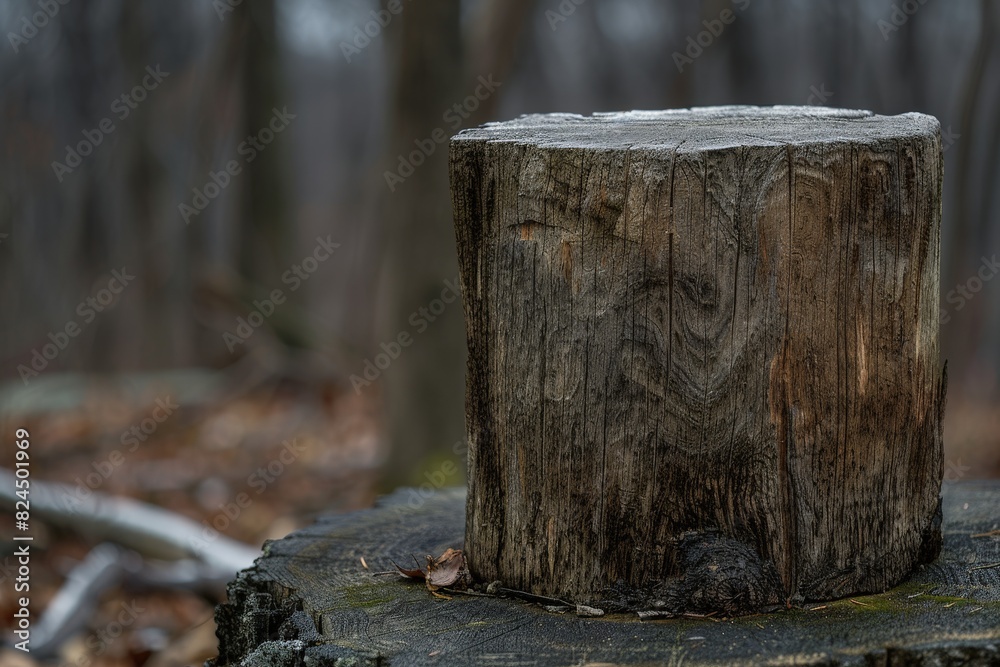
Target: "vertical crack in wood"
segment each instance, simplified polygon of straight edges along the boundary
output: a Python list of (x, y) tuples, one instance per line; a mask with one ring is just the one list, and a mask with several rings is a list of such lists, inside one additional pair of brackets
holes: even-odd
[[(500, 450), (499, 433), (496, 427), (496, 406), (490, 399), (487, 404), (487, 413), (489, 417), (489, 426), (484, 434), (490, 443), (491, 455), (491, 463), (496, 462), (493, 471), (479, 472), (481, 480), (489, 480), (491, 472), (496, 481), (494, 486), (486, 496), (486, 502), (494, 502), (490, 518), (484, 523), (495, 522), (496, 535), (493, 542), (494, 552), (490, 557), (490, 576), (497, 576), (497, 565), (503, 557), (507, 533), (507, 521), (506, 512), (508, 492), (507, 483)], [(501, 155), (491, 157), (491, 179), (500, 181), (491, 188), (494, 200), (490, 223), (495, 227), (489, 230), (495, 242), (495, 258), (493, 262), (494, 276), (491, 287), (494, 291), (498, 289), (500, 282), (501, 263), (499, 259), (502, 251), (503, 239), (498, 231), (502, 224), (501, 216), (505, 203), (502, 188), (503, 178), (497, 179), (496, 167), (504, 168), (503, 152), (507, 147), (502, 144), (494, 144), (494, 151)], [(488, 359), (488, 364), (493, 364), (492, 375), (496, 378), (502, 377), (502, 369), (497, 366), (498, 356), (495, 351)], [(484, 384), (484, 391), (488, 387), (491, 394), (495, 394), (493, 378), (487, 377), (481, 380)], [(481, 334), (488, 340), (491, 334), (495, 335), (495, 325)], [(491, 300), (499, 301), (499, 295), (491, 295)], [(514, 276), (510, 274), (509, 279), (513, 280)], [(488, 399), (496, 398), (488, 395)], [(491, 309), (491, 303), (487, 310)]]
[[(702, 403), (700, 411), (700, 424), (698, 441), (699, 455), (700, 460), (706, 456), (706, 445), (707, 435), (706, 422), (708, 410), (710, 368), (709, 359), (711, 353), (710, 346), (705, 342), (709, 339), (708, 322), (707, 317), (699, 317), (702, 325), (700, 346), (703, 353), (703, 380)], [(708, 197), (709, 188), (708, 177), (708, 157), (702, 153), (698, 153), (698, 158), (701, 164), (702, 170), (701, 178), (702, 200), (701, 217), (699, 230), (704, 236), (708, 221), (703, 218), (709, 214)], [(698, 305), (702, 305), (705, 292), (704, 275), (698, 275), (697, 280)], [(702, 235), (699, 250), (705, 253), (704, 238)], [(698, 272), (701, 273), (701, 266), (698, 266)]]
[[(674, 291), (675, 287), (674, 250), (674, 239), (676, 224), (674, 213), (675, 171), (678, 153), (684, 142), (683, 140), (672, 150), (668, 183), (668, 212), (669, 216), (668, 233), (668, 262), (667, 323), (668, 334), (667, 351), (668, 374), (665, 387), (668, 392), (670, 388), (670, 380), (669, 373), (674, 363), (672, 346), (674, 338)], [(665, 479), (661, 483), (662, 490), (668, 488), (667, 483)]]
[[(587, 442), (590, 421), (588, 411), (590, 406), (590, 390), (589, 381), (591, 341), (591, 322), (596, 324), (599, 310), (597, 298), (598, 272), (596, 268), (596, 257), (594, 257), (595, 265), (592, 275), (593, 282), (590, 290), (592, 297), (593, 310), (590, 316), (586, 318), (584, 332), (584, 358), (582, 408), (582, 417), (583, 421), (580, 431), (580, 437)], [(585, 262), (586, 227), (583, 214), (584, 202), (584, 170), (586, 162), (585, 154), (581, 152), (577, 168), (580, 175), (579, 210), (580, 214), (578, 219), (581, 249), (581, 262)], [(581, 277), (581, 283), (586, 275)]]
[(792, 146), (787, 144), (786, 149), (788, 188), (788, 247), (784, 253), (788, 266), (786, 290), (786, 313), (784, 325), (785, 329), (778, 368), (780, 426), (777, 433), (778, 457), (778, 481), (781, 498), (782, 546), (782, 560), (779, 566), (786, 597), (792, 596), (796, 591), (795, 570), (795, 523), (797, 517), (795, 512), (792, 483), (789, 467), (789, 457), (793, 442), (793, 428), (789, 389), (791, 379), (789, 375), (789, 331), (792, 297), (792, 273), (794, 261), (793, 240), (795, 207), (794, 202), (794, 166)]
[[(733, 205), (731, 222), (735, 239), (735, 264), (733, 275), (732, 310), (730, 324), (730, 364), (729, 373), (730, 377), (735, 376), (737, 351), (736, 324), (739, 299), (740, 265), (740, 257), (742, 253), (742, 239), (740, 231), (740, 202), (743, 195), (742, 186), (742, 171), (745, 164), (745, 148), (741, 148), (738, 152), (739, 158), (734, 166), (732, 175), (736, 183), (735, 200)], [(732, 420), (728, 447), (727, 468), (734, 471), (734, 457), (736, 449), (736, 419)], [(733, 492), (727, 494), (728, 503), (727, 512), (730, 516), (735, 516), (736, 512), (733, 506)], [(742, 346), (744, 353), (749, 344), (749, 337), (745, 337)], [(730, 414), (737, 414), (738, 407), (734, 405)], [(738, 399), (734, 391), (732, 398), (734, 404)], [(746, 286), (749, 294), (749, 285)]]
[[(650, 185), (646, 173), (647, 168), (652, 158), (653, 153), (647, 150), (644, 155), (640, 180), (643, 185), (643, 205), (641, 209), (642, 220), (640, 245), (646, 254), (647, 223), (654, 222), (649, 235), (655, 239), (649, 245), (656, 244), (655, 231), (659, 229), (660, 202), (662, 183), (655, 180), (651, 191), (654, 198), (652, 221), (647, 216), (647, 202), (650, 196)], [(653, 571), (650, 561), (654, 552), (654, 530), (648, 530), (642, 534), (638, 573)], [(652, 459), (646, 486), (647, 496), (641, 506), (641, 513), (647, 516), (651, 513), (656, 470), (659, 463), (659, 447), (654, 447), (652, 451)], [(648, 423), (652, 414), (651, 406), (652, 398), (646, 393), (643, 413)], [(650, 299), (644, 299), (643, 321), (650, 321)], [(658, 417), (653, 432), (654, 442), (657, 437)]]
[[(629, 217), (629, 202), (630, 198), (629, 183), (632, 145), (627, 145), (624, 152), (623, 168), (624, 172), (623, 184), (622, 235), (621, 251), (623, 256), (623, 263), (628, 264), (630, 222)], [(629, 363), (635, 366), (635, 326), (636, 310), (635, 306), (636, 290), (627, 288), (628, 280), (627, 274), (625, 279), (628, 302), (628, 314), (631, 330), (629, 334), (630, 348)], [(627, 546), (634, 554), (637, 546), (633, 541), (634, 535), (631, 531), (625, 531), (622, 526), (614, 526), (614, 533), (605, 526), (601, 533), (606, 537), (610, 535), (624, 536)], [(633, 489), (634, 481), (633, 460), (630, 455), (627, 460), (628, 465), (620, 474), (628, 481), (622, 486), (626, 489)], [(616, 521), (620, 522), (625, 507), (632, 499), (623, 494), (623, 489), (618, 491), (616, 514)], [(619, 577), (629, 581), (633, 565), (627, 558), (617, 564)], [(601, 553), (605, 563), (617, 560), (617, 553), (612, 559), (610, 551), (615, 545), (603, 544)], [(621, 457), (621, 444), (627, 447), (636, 447), (635, 443), (628, 442), (616, 435), (616, 439), (620, 444), (618, 453)], [(643, 259), (642, 276), (646, 275), (645, 259)], [(642, 255), (641, 232), (640, 233), (639, 255)]]

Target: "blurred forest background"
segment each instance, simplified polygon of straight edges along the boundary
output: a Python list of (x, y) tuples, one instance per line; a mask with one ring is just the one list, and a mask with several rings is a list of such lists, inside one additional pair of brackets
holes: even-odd
[[(140, 498), (209, 522), (286, 436), (307, 433), (310, 465), (283, 476), (275, 490), (228, 534), (251, 543), (289, 531), (323, 509), (364, 506), (381, 490), (400, 484), (461, 484), (465, 342), (460, 302), (437, 310), (437, 301), (457, 278), (445, 144), (434, 140), (468, 126), (531, 112), (590, 112), (722, 104), (818, 104), (895, 114), (918, 110), (941, 119), (945, 150), (941, 334), (950, 377), (945, 478), (1000, 476), (1000, 284), (994, 259), (1000, 252), (1000, 5), (993, 0), (705, 0), (97, 0), (0, 0), (0, 301), (0, 423), (4, 436), (23, 424), (33, 428), (34, 477), (72, 483), (125, 443), (118, 435), (147, 416), (156, 398), (171, 395), (181, 409), (100, 489)], [(394, 347), (404, 332), (413, 344)], [(87, 553), (82, 540), (70, 556)]]
[[(415, 329), (409, 316), (432, 302), (457, 274), (443, 143), (392, 190), (385, 176), (440, 127), (449, 136), (461, 127), (529, 112), (612, 110), (718, 104), (811, 104), (870, 109), (886, 115), (918, 110), (939, 117), (945, 134), (946, 170), (942, 295), (944, 348), (951, 376), (950, 416), (963, 415), (965, 403), (985, 403), (995, 415), (1000, 373), (1000, 286), (974, 280), (967, 298), (948, 293), (974, 277), (1000, 246), (1000, 9), (989, 0), (842, 2), (591, 0), (400, 0), (381, 14), (375, 0), (290, 0), (68, 1), (31, 39), (10, 41), (40, 5), (34, 0), (5, 0), (0, 5), (8, 43), (0, 52), (2, 169), (0, 190), (0, 280), (3, 307), (0, 376), (24, 389), (18, 370), (71, 320), (81, 320), (76, 307), (123, 265), (136, 277), (106, 312), (99, 312), (29, 386), (40, 387), (57, 372), (131, 372), (194, 367), (224, 369), (255, 352), (276, 372), (332, 379), (351, 392), (382, 344)], [(397, 480), (414, 480), (429, 452), (447, 450), (461, 437), (464, 345), (460, 307), (451, 307), (433, 321), (373, 384), (359, 387), (388, 408), (387, 436)], [(245, 342), (228, 346), (224, 337), (277, 287), (289, 297)], [(294, 293), (281, 276), (328, 236), (340, 248)], [(239, 149), (241, 141), (267, 127), (275, 108), (295, 115), (251, 163)], [(242, 170), (194, 217), (179, 212), (234, 158)], [(675, 64), (695, 36), (729, 7), (736, 19), (690, 63)], [(115, 127), (69, 174), (53, 168), (106, 117)], [(121, 98), (157, 66), (167, 74), (121, 120)], [(492, 92), (466, 109), (481, 76), (498, 82)], [(996, 421), (986, 430), (997, 444)]]

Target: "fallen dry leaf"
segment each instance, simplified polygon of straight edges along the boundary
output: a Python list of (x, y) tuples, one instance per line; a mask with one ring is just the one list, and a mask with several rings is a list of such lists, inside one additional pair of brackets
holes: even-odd
[(393, 561), (391, 561), (398, 571), (405, 576), (409, 578), (413, 578), (423, 580), (425, 579), (425, 574), (420, 568), (412, 569), (403, 568), (401, 567)]
[(462, 591), (472, 582), (464, 555), (462, 551), (449, 548), (437, 558), (426, 556), (427, 564), (426, 571), (419, 568), (413, 569), (403, 568), (394, 562), (393, 563), (399, 573), (406, 577), (425, 581), (428, 589), (433, 592), (443, 588), (454, 588)]
[(438, 559), (427, 558), (428, 562), (426, 577), (427, 585), (430, 590), (452, 586), (463, 581), (468, 574), (466, 560), (462, 551), (448, 548)]

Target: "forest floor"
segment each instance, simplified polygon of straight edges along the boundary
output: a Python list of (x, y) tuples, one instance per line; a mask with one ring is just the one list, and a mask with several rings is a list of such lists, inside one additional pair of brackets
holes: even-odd
[[(141, 387), (96, 381), (54, 393), (69, 397), (63, 402), (49, 394), (44, 409), (19, 413), (7, 406), (0, 418), (0, 432), (11, 435), (18, 427), (29, 430), (32, 480), (69, 484), (81, 495), (91, 490), (144, 501), (183, 515), (253, 548), (311, 523), (318, 513), (363, 508), (373, 504), (380, 461), (375, 399), (333, 386), (303, 386), (294, 382), (267, 382), (236, 396), (191, 387), (201, 381), (194, 376), (141, 383)], [(106, 590), (87, 624), (52, 657), (39, 661), (17, 649), (0, 649), (0, 664), (9, 667), (61, 665), (80, 667), (162, 667), (200, 664), (217, 653), (213, 609), (225, 594), (201, 595), (187, 592), (126, 590), (122, 586)], [(72, 530), (58, 529), (33, 516), (30, 603), (35, 625), (71, 569), (96, 546), (96, 541)], [(13, 582), (16, 565), (11, 524), (0, 527), (0, 626), (6, 639), (17, 603)]]
[[(200, 372), (127, 382), (85, 379), (46, 391), (44, 401), (5, 405), (0, 416), (0, 433), (9, 434), (22, 427), (30, 431), (32, 480), (69, 484), (83, 494), (89, 490), (136, 499), (171, 510), (252, 547), (310, 524), (319, 513), (345, 511), (371, 506), (376, 496), (379, 467), (385, 458), (379, 439), (377, 397), (327, 383), (270, 380), (246, 385), (237, 392), (222, 391)], [(128, 590), (122, 586), (106, 589), (89, 621), (51, 658), (40, 662), (20, 651), (0, 648), (0, 664), (11, 667), (55, 665), (82, 667), (167, 667), (199, 664), (217, 652), (213, 609), (225, 593), (210, 595), (185, 592)], [(996, 405), (952, 398), (949, 402), (945, 431), (945, 478), (950, 480), (1000, 477), (1000, 412)], [(36, 620), (65, 581), (67, 573), (97, 545), (95, 540), (72, 530), (55, 528), (36, 518), (32, 520), (31, 607)], [(15, 608), (12, 525), (0, 527), (0, 626), (7, 637)], [(249, 501), (239, 506), (233, 502), (242, 492)], [(116, 623), (126, 609), (127, 623)]]

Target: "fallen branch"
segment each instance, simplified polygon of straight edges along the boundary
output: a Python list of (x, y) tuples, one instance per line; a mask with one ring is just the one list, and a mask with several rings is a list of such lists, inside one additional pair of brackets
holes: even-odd
[[(188, 518), (150, 504), (93, 491), (81, 498), (76, 487), (31, 480), (30, 495), (33, 516), (100, 540), (107, 540), (122, 544), (146, 556), (164, 560), (177, 560), (193, 557), (215, 569), (233, 576), (240, 570), (250, 567), (260, 551), (225, 537)], [(14, 473), (6, 469), (0, 469), (0, 501), (11, 509), (16, 501)]]
[(143, 561), (140, 569), (134, 571), (127, 569), (125, 573), (124, 587), (134, 590), (156, 589), (174, 591), (182, 590), (202, 594), (208, 594), (219, 599), (226, 586), (235, 576), (227, 570), (222, 570), (194, 559), (185, 559), (167, 563)]
[(90, 551), (83, 561), (70, 571), (63, 586), (52, 599), (39, 620), (32, 629), (31, 652), (42, 658), (54, 656), (65, 642), (85, 626), (104, 591), (114, 587), (121, 581), (123, 573), (123, 561), (121, 549), (111, 544), (102, 543)]
[(89, 552), (87, 556), (69, 572), (62, 587), (53, 598), (33, 630), (31, 642), (32, 652), (43, 658), (57, 655), (65, 642), (85, 628), (104, 593), (119, 586), (134, 590), (160, 589), (174, 592), (180, 590), (211, 593), (219, 599), (232, 575), (197, 561), (188, 559), (169, 563), (148, 563), (136, 552), (123, 549), (111, 543), (101, 543)]

